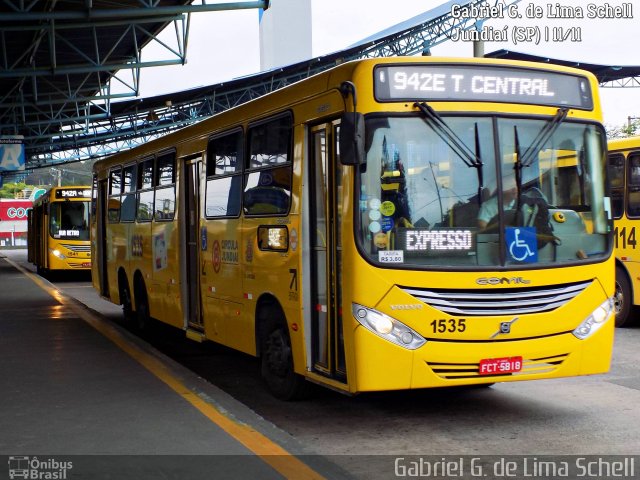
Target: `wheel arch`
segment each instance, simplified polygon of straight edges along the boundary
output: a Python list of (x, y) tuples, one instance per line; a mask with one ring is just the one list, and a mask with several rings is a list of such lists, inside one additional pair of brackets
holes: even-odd
[(631, 292), (631, 304), (633, 307), (635, 296), (634, 283), (628, 270), (623, 262), (617, 258), (615, 260), (615, 266), (620, 268), (624, 273), (626, 276), (627, 281), (628, 281)]

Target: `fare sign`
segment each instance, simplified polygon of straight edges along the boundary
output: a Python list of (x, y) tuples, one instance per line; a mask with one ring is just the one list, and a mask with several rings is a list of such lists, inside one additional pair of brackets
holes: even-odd
[(91, 190), (82, 188), (64, 188), (56, 190), (55, 195), (55, 199), (78, 198), (91, 198)]
[(588, 110), (593, 109), (593, 102), (590, 86), (586, 77), (563, 73), (515, 67), (466, 65), (415, 64), (411, 65), (386, 65), (375, 67), (375, 98), (380, 101), (472, 101), (522, 103), (538, 105), (566, 107)]

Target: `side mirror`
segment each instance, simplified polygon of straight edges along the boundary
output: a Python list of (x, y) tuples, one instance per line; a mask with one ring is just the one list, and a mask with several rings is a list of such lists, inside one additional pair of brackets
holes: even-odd
[(365, 137), (364, 124), (364, 119), (363, 114), (355, 112), (345, 112), (342, 116), (340, 126), (340, 137), (339, 142), (341, 163), (344, 165), (360, 165), (365, 163), (365, 156), (364, 141)]

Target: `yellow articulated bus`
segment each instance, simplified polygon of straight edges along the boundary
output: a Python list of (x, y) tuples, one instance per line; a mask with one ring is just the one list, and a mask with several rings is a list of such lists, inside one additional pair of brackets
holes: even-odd
[(617, 326), (628, 326), (634, 323), (636, 319), (632, 314), (632, 310), (640, 303), (640, 137), (610, 140), (608, 144), (609, 150), (609, 175), (611, 186), (611, 195), (614, 220), (614, 243), (616, 262), (616, 287), (614, 301)]
[(86, 270), (88, 273), (91, 269), (91, 257), (89, 217), (91, 198), (91, 186), (67, 186), (65, 187), (54, 187), (35, 201), (33, 207), (29, 212), (28, 219), (28, 260), (35, 265), (39, 273), (53, 271)]
[[(214, 341), (261, 358), (262, 377), (273, 394), (286, 400), (301, 395), (308, 380), (346, 393), (452, 386), (550, 378), (607, 372), (610, 364), (613, 335), (614, 264), (612, 254), (612, 224), (606, 184), (606, 144), (595, 77), (583, 71), (556, 66), (498, 60), (416, 57), (360, 60), (344, 64), (159, 139), (94, 164), (93, 275), (95, 288), (141, 326), (151, 317), (185, 330), (189, 339)], [(589, 181), (577, 182), (565, 172), (568, 157), (576, 158)]]

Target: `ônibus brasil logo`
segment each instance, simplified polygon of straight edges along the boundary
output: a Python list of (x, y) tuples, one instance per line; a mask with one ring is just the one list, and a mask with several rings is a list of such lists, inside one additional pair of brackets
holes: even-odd
[(38, 459), (38, 457), (20, 456), (9, 456), (8, 462), (9, 474), (10, 479), (22, 478), (22, 479), (45, 480), (63, 480), (67, 479), (67, 472), (73, 468), (72, 462), (68, 461), (60, 461), (51, 458), (43, 459)]

